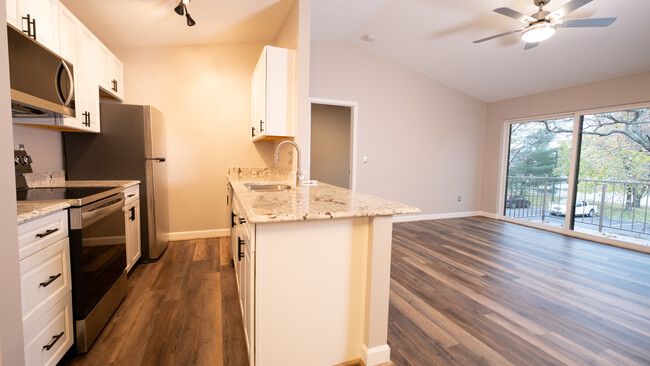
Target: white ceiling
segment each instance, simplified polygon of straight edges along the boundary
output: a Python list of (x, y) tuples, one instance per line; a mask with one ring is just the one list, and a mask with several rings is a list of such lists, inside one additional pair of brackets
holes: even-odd
[[(472, 41), (519, 28), (524, 24), (494, 12), (497, 7), (508, 7), (528, 15), (535, 13), (537, 9), (531, 0), (312, 0), (312, 40), (345, 40), (396, 62), (483, 101), (490, 102), (642, 72), (650, 70), (650, 1), (628, 0), (595, 0), (563, 18), (618, 17), (617, 21), (606, 28), (559, 28), (555, 36), (535, 48), (525, 51), (519, 33), (474, 45)], [(566, 4), (569, 0), (552, 0), (545, 10), (552, 11)], [(376, 40), (371, 43), (360, 40), (360, 36), (367, 33), (374, 35)], [(343, 30), (352, 30), (342, 36)]]
[[(568, 15), (565, 19), (591, 17), (618, 17), (618, 21), (606, 28), (560, 28), (554, 37), (525, 52), (518, 33), (479, 44), (472, 44), (474, 40), (519, 28), (522, 23), (493, 12), (493, 8), (508, 7), (526, 14), (533, 14), (537, 9), (531, 0), (311, 0), (312, 19), (311, 26), (312, 40), (344, 40), (387, 58), (483, 101), (490, 102), (642, 72), (650, 70), (650, 22), (646, 19), (650, 13), (650, 1), (632, 0), (596, 0)], [(172, 12), (179, 0), (61, 0), (64, 4), (110, 47), (129, 47), (251, 42), (266, 42), (274, 39), (294, 0), (193, 0), (187, 7), (198, 25), (188, 28), (184, 18)], [(552, 0), (546, 9), (552, 11), (565, 4), (569, 0)], [(358, 38), (365, 33), (374, 34), (375, 42), (363, 42)]]
[(63, 4), (109, 47), (130, 47), (232, 43), (261, 42), (272, 41), (277, 34), (294, 0), (193, 0), (187, 6), (189, 12), (197, 24), (191, 28), (186, 25), (186, 18), (175, 13), (173, 9), (179, 4), (179, 0), (60, 0)]

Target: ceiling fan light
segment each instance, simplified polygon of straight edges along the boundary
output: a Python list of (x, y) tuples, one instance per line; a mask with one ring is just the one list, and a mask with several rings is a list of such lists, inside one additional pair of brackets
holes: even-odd
[(546, 22), (541, 22), (530, 26), (523, 31), (521, 35), (522, 40), (528, 43), (535, 43), (543, 41), (549, 38), (555, 34), (556, 30), (556, 25)]

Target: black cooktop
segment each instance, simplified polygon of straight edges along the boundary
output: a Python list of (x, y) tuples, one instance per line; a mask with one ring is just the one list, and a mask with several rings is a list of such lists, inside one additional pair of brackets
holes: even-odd
[(36, 188), (28, 188), (17, 190), (17, 201), (36, 201), (59, 200), (78, 200), (79, 204), (85, 204), (114, 194), (122, 191), (122, 187), (40, 187)]

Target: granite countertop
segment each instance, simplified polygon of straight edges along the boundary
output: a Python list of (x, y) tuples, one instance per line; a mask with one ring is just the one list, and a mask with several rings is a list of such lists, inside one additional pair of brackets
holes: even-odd
[(17, 223), (20, 224), (24, 222), (44, 216), (48, 214), (64, 210), (70, 207), (70, 203), (66, 200), (53, 200), (49, 201), (21, 201), (17, 202)]
[[(137, 180), (99, 180), (77, 181), (65, 181), (65, 177), (63, 171), (55, 171), (51, 172), (44, 172), (30, 173), (25, 175), (26, 180), (29, 187), (117, 187), (121, 186), (125, 188), (141, 183)], [(69, 208), (75, 200), (70, 200), (61, 199), (57, 200), (31, 201), (17, 201), (17, 220), (18, 224), (52, 213)]]
[(341, 218), (385, 216), (421, 212), (418, 208), (381, 198), (322, 183), (315, 185), (307, 185), (298, 188), (294, 187), (290, 190), (274, 192), (251, 192), (245, 187), (246, 183), (256, 182), (289, 184), (295, 186), (294, 173), (281, 172), (274, 169), (260, 168), (230, 168), (227, 177), (249, 222), (254, 223), (264, 223), (311, 220)]

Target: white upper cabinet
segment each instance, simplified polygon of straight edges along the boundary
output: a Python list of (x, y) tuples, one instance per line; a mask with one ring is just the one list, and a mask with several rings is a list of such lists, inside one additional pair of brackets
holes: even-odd
[(56, 53), (59, 54), (59, 35), (58, 8), (59, 4), (58, 0), (6, 0), (7, 22), (13, 25), (27, 34), (41, 44)]
[(295, 136), (295, 117), (296, 113), (295, 94), (295, 51), (271, 46), (265, 46), (259, 59), (252, 76), (251, 87), (252, 91), (251, 100), (251, 134), (253, 141), (275, 140)]
[(62, 4), (57, 0), (7, 0), (6, 5), (8, 23), (21, 30), (72, 64), (74, 76), (75, 117), (39, 118), (19, 118), (12, 120), (17, 123), (66, 131), (100, 132), (100, 118), (99, 97), (108, 97), (122, 101), (124, 97), (123, 63)]
[(77, 108), (77, 115), (81, 115), (85, 122), (86, 127), (92, 132), (100, 132), (100, 118), (99, 93), (96, 70), (95, 47), (96, 42), (94, 36), (86, 27), (82, 27), (77, 39), (81, 57), (79, 64), (80, 71), (77, 77), (82, 78), (79, 85), (83, 85), (83, 89), (79, 91), (81, 95), (77, 98), (80, 102)]
[(108, 48), (98, 41), (96, 45), (95, 53), (97, 60), (97, 74), (99, 85), (102, 91), (101, 96), (106, 97), (115, 98), (122, 101), (124, 96), (123, 81), (123, 64)]
[(64, 117), (56, 124), (63, 127), (90, 132), (100, 132), (99, 113), (99, 101), (97, 84), (95, 76), (94, 59), (94, 35), (64, 6), (60, 4), (59, 9), (60, 39), (60, 55), (74, 65), (75, 85), (75, 117)]

